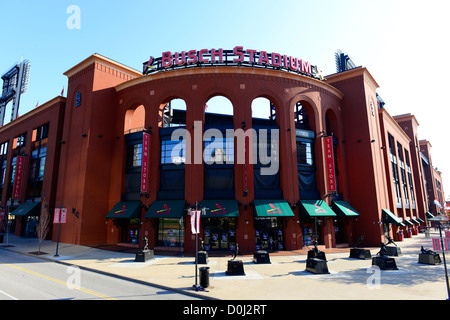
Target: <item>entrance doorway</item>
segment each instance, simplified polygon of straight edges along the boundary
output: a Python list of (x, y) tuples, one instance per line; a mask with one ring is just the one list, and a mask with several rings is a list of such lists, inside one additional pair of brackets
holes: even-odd
[(138, 218), (134, 218), (132, 219), (118, 219), (120, 220), (121, 236), (120, 242), (125, 243), (138, 244), (139, 236), (139, 231), (140, 219)]
[(346, 243), (345, 226), (344, 219), (346, 219), (342, 217), (338, 217), (334, 219), (334, 223), (335, 239), (336, 244), (339, 244)]

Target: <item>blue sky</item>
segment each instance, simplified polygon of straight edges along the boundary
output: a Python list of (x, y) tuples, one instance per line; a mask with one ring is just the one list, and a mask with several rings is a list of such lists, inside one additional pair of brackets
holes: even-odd
[[(94, 53), (98, 53), (141, 71), (142, 63), (150, 56), (160, 56), (163, 51), (177, 51), (207, 48), (231, 49), (238, 45), (257, 50), (275, 51), (305, 59), (319, 66), (327, 75), (335, 72), (334, 52), (339, 49), (350, 54), (356, 64), (367, 67), (380, 86), (378, 91), (391, 115), (414, 113), (420, 123), (419, 138), (429, 140), (432, 145), (432, 164), (443, 172), (445, 190), (450, 191), (449, 133), (446, 129), (450, 114), (446, 95), (450, 63), (447, 54), (450, 26), (446, 15), (450, 12), (450, 0), (409, 1), (399, 0), (339, 0), (303, 0), (177, 1), (130, 0), (126, 1), (84, 0), (33, 1), (29, 0), (2, 1), (0, 5), (0, 26), (3, 41), (0, 52), (0, 69), (1, 75), (22, 58), (32, 62), (28, 90), (21, 98), (20, 115), (60, 94), (63, 87), (67, 90), (67, 80), (63, 73), (77, 63)], [(81, 29), (69, 29), (66, 23), (70, 16), (66, 9), (71, 5), (79, 6), (81, 14)], [(7, 109), (6, 122), (11, 117)]]

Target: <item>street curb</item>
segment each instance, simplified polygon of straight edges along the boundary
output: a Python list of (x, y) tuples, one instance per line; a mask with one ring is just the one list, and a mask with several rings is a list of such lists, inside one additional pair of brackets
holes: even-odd
[(83, 270), (93, 272), (104, 275), (117, 278), (118, 279), (124, 280), (148, 286), (150, 286), (165, 290), (171, 291), (190, 296), (206, 300), (221, 300), (221, 299), (210, 297), (205, 296), (177, 288), (173, 288), (166, 286), (137, 279), (115, 274), (104, 271), (83, 266), (80, 266), (76, 264), (57, 260), (42, 256), (35, 255), (30, 253), (23, 252), (12, 249), (10, 249), (14, 247), (1, 247), (0, 245), (0, 249), (7, 250), (16, 253), (36, 258), (47, 261), (69, 266), (76, 266)]

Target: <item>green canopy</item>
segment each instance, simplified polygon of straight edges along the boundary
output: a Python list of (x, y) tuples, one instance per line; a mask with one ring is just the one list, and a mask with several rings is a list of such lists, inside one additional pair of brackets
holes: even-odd
[(286, 200), (254, 200), (255, 209), (256, 213), (256, 216), (261, 217), (278, 217), (289, 216), (291, 217), (295, 216)]
[(125, 218), (123, 219), (139, 218), (140, 214), (141, 202), (137, 201), (133, 202), (120, 202), (115, 205), (111, 211), (107, 214), (106, 218)]
[(18, 216), (39, 216), (40, 210), (40, 206), (41, 202), (26, 202), (24, 203), (23, 203), (11, 213), (11, 215)]
[(206, 208), (206, 215), (201, 217), (239, 217), (238, 204), (236, 200), (203, 200), (200, 206)]
[(406, 219), (404, 221), (406, 226), (407, 225), (413, 225), (413, 222), (409, 221), (411, 220)]
[(417, 218), (417, 219), (420, 223), (424, 223), (425, 221), (420, 218)]
[(185, 215), (184, 214), (185, 200), (169, 200), (165, 201), (155, 201), (151, 206), (145, 216), (147, 218), (179, 218)]
[(389, 223), (395, 224), (401, 226), (405, 226), (400, 219), (387, 209), (382, 209), (382, 214), (383, 222), (388, 224)]
[(434, 218), (434, 215), (428, 211), (426, 213), (427, 218), (430, 218), (428, 219), (433, 218)]
[(323, 217), (336, 216), (336, 215), (332, 209), (327, 205), (325, 201), (321, 200), (301, 200), (300, 203), (301, 203), (300, 210), (300, 215), (304, 217)]
[(344, 201), (333, 201), (332, 209), (333, 209), (338, 216), (359, 216), (359, 214), (351, 205)]
[(417, 220), (419, 219), (411, 218), (411, 221), (416, 224), (420, 224), (421, 223)]

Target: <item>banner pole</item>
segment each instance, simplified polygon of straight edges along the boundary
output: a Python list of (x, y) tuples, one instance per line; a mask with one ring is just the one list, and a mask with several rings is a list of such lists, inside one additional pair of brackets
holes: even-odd
[(56, 252), (54, 256), (55, 257), (59, 257), (58, 251), (59, 247), (60, 231), (61, 222), (62, 208), (62, 204), (61, 204), (59, 209), (58, 220), (58, 228), (57, 243)]

